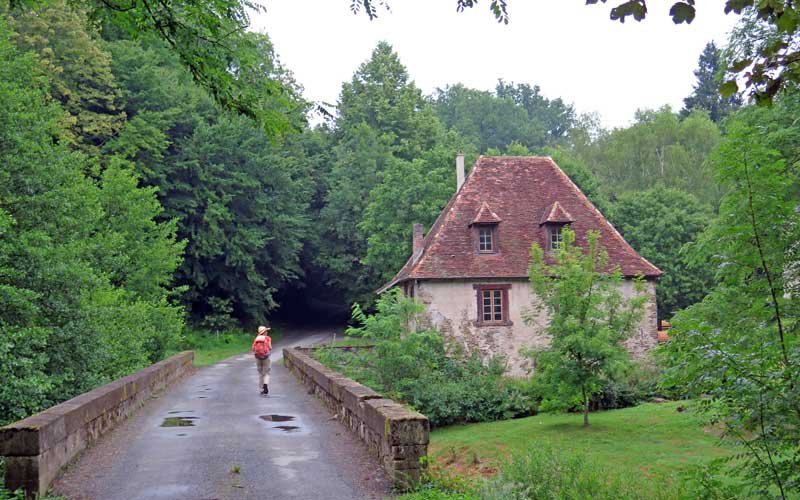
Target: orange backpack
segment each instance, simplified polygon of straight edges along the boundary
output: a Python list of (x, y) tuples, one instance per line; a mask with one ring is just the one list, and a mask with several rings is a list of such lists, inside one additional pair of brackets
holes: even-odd
[(256, 358), (261, 359), (265, 359), (269, 356), (270, 352), (271, 343), (266, 336), (260, 335), (256, 337), (253, 348)]

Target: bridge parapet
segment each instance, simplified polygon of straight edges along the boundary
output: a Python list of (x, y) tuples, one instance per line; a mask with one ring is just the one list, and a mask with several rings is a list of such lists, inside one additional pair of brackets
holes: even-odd
[(404, 489), (419, 481), (424, 466), (420, 458), (427, 456), (430, 426), (428, 418), (417, 412), (411, 411), (394, 401), (384, 398), (381, 394), (334, 371), (312, 358), (307, 348), (289, 348), (283, 350), (285, 366), (317, 395), (342, 423), (357, 435), (379, 459), (383, 468), (396, 488)]
[(155, 393), (193, 371), (194, 352), (185, 351), (146, 368), (7, 426), (0, 428), (0, 456), (6, 457), (5, 485), (11, 491), (21, 487), (29, 497), (45, 493), (62, 467), (99, 437), (108, 431), (142, 405)]

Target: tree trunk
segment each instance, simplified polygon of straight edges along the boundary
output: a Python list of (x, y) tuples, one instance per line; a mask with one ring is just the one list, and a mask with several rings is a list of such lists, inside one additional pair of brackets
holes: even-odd
[(584, 403), (584, 415), (583, 424), (584, 428), (589, 426), (589, 399), (587, 396), (585, 387), (582, 387), (582, 392)]

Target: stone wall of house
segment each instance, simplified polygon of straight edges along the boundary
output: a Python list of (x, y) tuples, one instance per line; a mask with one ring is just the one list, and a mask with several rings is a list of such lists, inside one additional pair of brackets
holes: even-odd
[[(645, 293), (647, 297), (647, 301), (644, 307), (643, 317), (636, 331), (625, 343), (627, 350), (631, 353), (634, 358), (641, 358), (658, 344), (657, 333), (658, 328), (657, 319), (656, 284), (653, 280), (645, 283)], [(623, 297), (632, 297), (636, 295), (635, 285), (632, 280), (625, 280), (622, 284), (620, 288)]]
[[(549, 338), (545, 333), (548, 319), (546, 313), (534, 308), (534, 300), (538, 300), (531, 290), (529, 282), (524, 279), (510, 280), (437, 280), (417, 281), (414, 286), (414, 296), (428, 307), (420, 327), (433, 327), (442, 332), (445, 337), (463, 345), (468, 352), (478, 351), (485, 358), (497, 355), (506, 356), (512, 376), (523, 376), (533, 371), (532, 360), (523, 353), (526, 348), (547, 346)], [(477, 293), (473, 284), (511, 284), (508, 294), (510, 325), (477, 326)], [(657, 344), (655, 282), (647, 282), (645, 292), (648, 298), (644, 316), (636, 332), (624, 345), (634, 357), (641, 357)], [(630, 297), (635, 294), (634, 283), (626, 279), (619, 288), (624, 297)], [(525, 318), (529, 318), (530, 322), (526, 323)]]

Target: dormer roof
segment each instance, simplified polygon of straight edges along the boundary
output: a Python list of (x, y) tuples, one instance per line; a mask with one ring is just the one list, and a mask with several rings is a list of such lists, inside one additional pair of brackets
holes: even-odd
[(555, 201), (547, 207), (544, 212), (539, 223), (540, 226), (548, 223), (565, 224), (575, 222), (575, 220), (562, 206), (558, 201)]
[[(539, 222), (553, 216), (552, 220), (568, 221), (576, 234), (576, 245), (586, 247), (588, 230), (599, 231), (599, 243), (608, 253), (608, 271), (619, 268), (625, 277), (641, 275), (647, 278), (656, 278), (663, 272), (636, 252), (550, 157), (491, 157), (481, 156), (458, 191), (442, 211), (423, 241), (422, 254), (416, 259), (410, 259), (390, 282), (383, 287), (382, 291), (407, 280), (418, 279), (527, 278), (531, 244), (535, 242), (543, 248), (547, 247), (547, 233), (540, 230)], [(482, 212), (502, 220), (497, 229), (503, 251), (489, 256), (476, 252), (472, 224), (481, 217)], [(553, 264), (552, 256), (545, 256), (545, 263)]]
[(475, 217), (470, 223), (470, 225), (481, 224), (496, 224), (502, 222), (502, 219), (494, 212), (491, 209), (487, 203), (483, 202)]

